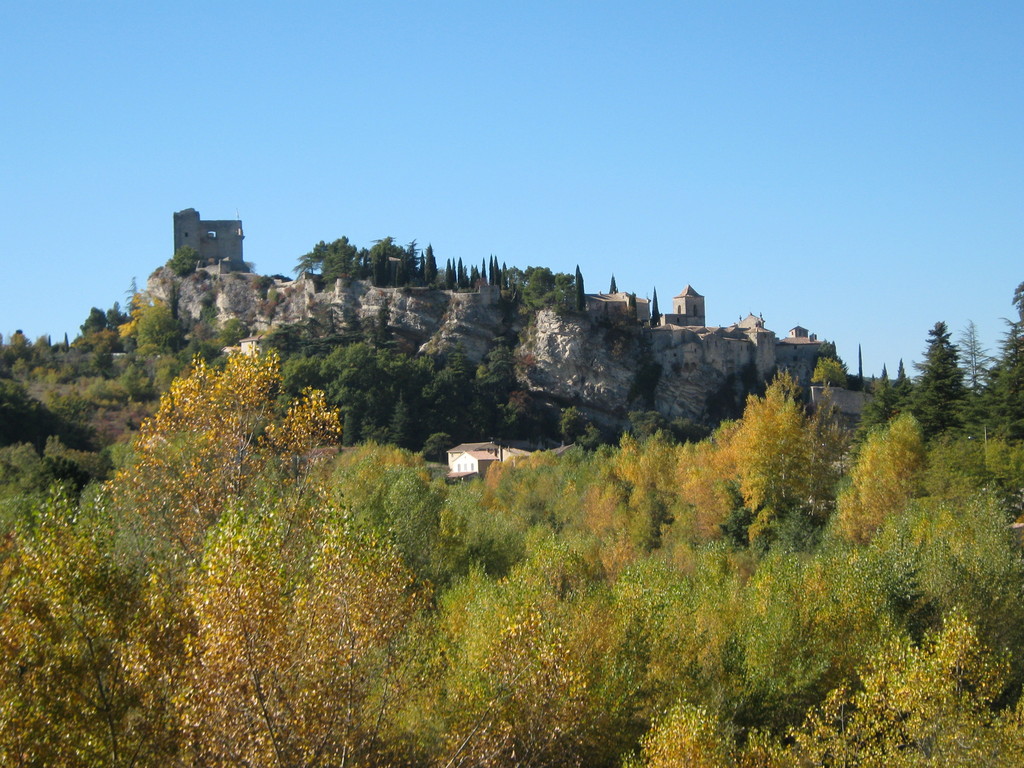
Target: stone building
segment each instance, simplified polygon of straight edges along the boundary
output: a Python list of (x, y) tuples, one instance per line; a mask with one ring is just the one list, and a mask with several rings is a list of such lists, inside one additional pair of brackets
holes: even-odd
[(691, 286), (687, 285), (682, 292), (673, 298), (672, 313), (664, 313), (661, 320), (662, 324), (690, 327), (701, 327), (706, 325), (705, 300), (703, 296), (695, 291)]
[(201, 267), (216, 266), (226, 271), (245, 272), (249, 271), (243, 260), (242, 248), (243, 232), (241, 220), (203, 220), (195, 209), (189, 208), (173, 214), (175, 251), (185, 246), (190, 246), (199, 254)]
[(617, 292), (608, 294), (603, 293), (585, 294), (585, 304), (587, 312), (611, 316), (616, 316), (631, 319), (635, 319), (642, 323), (650, 322), (650, 301), (625, 292)]
[(809, 386), (820, 341), (801, 326), (794, 327), (785, 338), (779, 340), (774, 332), (766, 328), (763, 316), (751, 314), (728, 326), (707, 326), (704, 297), (688, 285), (673, 300), (673, 312), (664, 314), (659, 325), (652, 330), (652, 346), (657, 360), (674, 376), (696, 376), (700, 369), (712, 369), (722, 374), (735, 373), (751, 368), (763, 379), (770, 378), (776, 371), (787, 370), (804, 387)]

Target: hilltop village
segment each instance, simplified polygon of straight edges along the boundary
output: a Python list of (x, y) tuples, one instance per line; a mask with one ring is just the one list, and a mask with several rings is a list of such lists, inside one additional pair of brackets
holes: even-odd
[[(270, 342), (285, 329), (316, 327), (321, 335), (342, 334), (355, 328), (378, 327), (398, 349), (414, 355), (446, 356), (458, 349), (472, 364), (482, 363), (499, 343), (514, 348), (516, 379), (533, 401), (555, 413), (574, 405), (602, 429), (621, 429), (630, 411), (648, 408), (669, 419), (681, 418), (708, 425), (735, 414), (747, 392), (756, 390), (782, 369), (808, 388), (820, 343), (806, 328), (795, 326), (781, 339), (756, 314), (726, 326), (708, 325), (706, 298), (688, 284), (672, 300), (670, 312), (658, 313), (655, 302), (624, 291), (581, 294), (576, 304), (556, 298), (573, 290), (572, 276), (554, 276), (544, 268), (511, 269), (485, 264), (472, 270), (472, 282), (463, 281), (461, 260), (458, 265), (459, 284), (446, 288), (441, 268), (430, 286), (404, 276), (406, 251), (385, 241), (391, 251), (377, 250), (351, 257), (353, 264), (367, 263), (365, 275), (353, 268), (330, 279), (327, 268), (302, 270), (296, 279), (255, 275), (242, 258), (243, 227), (240, 220), (203, 220), (193, 208), (174, 214), (174, 239), (177, 255), (187, 246), (196, 262), (192, 270), (157, 269), (146, 284), (149, 298), (174, 304), (176, 313), (187, 322), (241, 323), (249, 333), (241, 345), (251, 352)], [(550, 280), (552, 289), (539, 300), (537, 283)], [(408, 271), (425, 262), (425, 256), (413, 254)], [(329, 255), (336, 244), (316, 246)]]

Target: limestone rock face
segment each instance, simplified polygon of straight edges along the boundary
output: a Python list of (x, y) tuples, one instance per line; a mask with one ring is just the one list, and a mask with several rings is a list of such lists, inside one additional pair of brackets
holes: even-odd
[(640, 327), (603, 326), (586, 316), (561, 316), (550, 310), (541, 310), (523, 334), (517, 354), (517, 377), (534, 399), (552, 406), (577, 406), (598, 424), (609, 427), (621, 426), (625, 421), (628, 411), (637, 406), (631, 400), (639, 357)]
[(179, 318), (216, 325), (236, 317), (255, 333), (290, 324), (312, 324), (326, 334), (344, 328), (370, 330), (380, 324), (405, 352), (444, 356), (459, 346), (474, 365), (484, 359), (500, 339), (516, 340), (516, 379), (534, 402), (554, 413), (567, 406), (577, 406), (597, 425), (613, 431), (627, 426), (629, 411), (653, 408), (670, 420), (683, 417), (706, 425), (736, 415), (747, 391), (769, 379), (777, 367), (793, 370), (802, 385), (807, 386), (816, 346), (780, 343), (760, 322), (723, 328), (664, 326), (651, 329), (624, 318), (594, 313), (564, 315), (545, 309), (528, 316), (503, 302), (499, 289), (485, 286), (473, 293), (420, 288), (379, 288), (362, 281), (318, 286), (314, 279), (305, 277), (291, 281), (244, 273), (215, 274), (202, 269), (183, 279), (162, 267), (149, 277), (147, 293), (177, 307)]
[(498, 337), (516, 333), (522, 326), (516, 317), (507, 318), (499, 300), (498, 292), (485, 289), (485, 293), (447, 293), (449, 300), (436, 333), (419, 348), (425, 354), (445, 355), (460, 345), (469, 360), (476, 362), (483, 360), (495, 344)]
[(169, 303), (177, 302), (179, 316), (189, 321), (207, 320), (221, 324), (232, 318), (240, 319), (254, 332), (267, 331), (277, 326), (315, 321), (322, 329), (357, 323), (366, 329), (377, 323), (385, 323), (388, 331), (407, 351), (444, 355), (460, 344), (470, 362), (477, 363), (487, 355), (498, 337), (516, 331), (516, 318), (506, 319), (498, 290), (485, 287), (474, 293), (462, 293), (422, 288), (380, 288), (363, 281), (341, 282), (318, 290), (314, 280), (303, 277), (293, 282), (245, 273), (212, 274), (202, 269), (182, 279), (163, 266), (151, 275), (147, 283), (147, 292), (150, 297)]

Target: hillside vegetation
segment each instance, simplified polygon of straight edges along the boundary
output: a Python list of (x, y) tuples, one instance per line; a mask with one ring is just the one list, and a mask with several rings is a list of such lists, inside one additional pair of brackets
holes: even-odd
[(370, 443), (332, 456), (342, 424), (319, 391), (282, 399), (281, 362), (272, 354), (261, 358), (231, 357), (222, 371), (200, 362), (172, 385), (106, 484), (89, 486), (77, 501), (60, 487), (7, 508), (0, 569), (0, 759), (11, 765), (102, 765), (725, 766), (1019, 764), (1024, 755), (1024, 715), (1018, 703), (1024, 676), (1024, 561), (1010, 523), (1020, 511), (1024, 448), (1011, 440), (927, 439), (920, 421), (906, 413), (869, 432), (856, 451), (826, 413), (807, 417), (791, 380), (782, 378), (748, 401), (744, 416), (699, 443), (677, 444), (661, 433), (592, 452), (542, 453), (491, 472), (483, 482), (447, 486), (414, 453)]
[[(218, 353), (245, 329), (184, 330), (172, 311), (135, 302), (129, 312), (94, 310), (74, 344), (8, 338), (0, 357), (0, 763), (30, 766), (630, 766), (826, 766), (1021, 765), (1024, 761), (1024, 564), (1016, 522), (1024, 511), (1024, 284), (1013, 297), (1018, 316), (992, 359), (968, 335), (956, 346), (941, 322), (931, 330), (918, 375), (859, 382), (874, 394), (859, 430), (852, 434), (826, 407), (810, 413), (794, 380), (782, 374), (747, 397), (740, 416), (706, 432), (638, 409), (630, 432), (604, 436), (579, 413), (540, 416), (515, 398), (514, 360), (498, 355), (474, 366), (456, 352), (440, 360), (390, 347), (379, 326), (320, 350), (323, 338), (298, 329), (299, 349), (251, 357)], [(494, 466), (483, 481), (449, 485), (415, 448), (487, 428), (583, 436), (581, 447)], [(173, 339), (143, 333), (153, 311)], [(848, 375), (833, 354), (828, 376)]]

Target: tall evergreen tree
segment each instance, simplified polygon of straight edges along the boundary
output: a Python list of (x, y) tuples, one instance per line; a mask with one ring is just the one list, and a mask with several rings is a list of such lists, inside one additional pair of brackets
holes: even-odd
[(450, 259), (449, 258), (446, 262), (444, 286), (448, 290), (454, 290), (456, 287), (456, 274)]
[(423, 257), (423, 276), (424, 284), (428, 286), (436, 285), (438, 273), (438, 268), (431, 244), (428, 244)]
[(618, 292), (617, 286), (614, 274), (612, 274), (610, 282), (609, 290), (609, 294), (613, 294)]
[(963, 368), (965, 372), (965, 384), (971, 392), (980, 393), (984, 385), (988, 366), (991, 364), (992, 360), (980, 339), (977, 327), (973, 321), (969, 321), (959, 335), (957, 346)]
[(388, 438), (390, 442), (400, 447), (407, 448), (411, 447), (410, 439), (411, 425), (411, 419), (409, 409), (404, 399), (404, 395), (400, 394), (394, 409), (389, 425), (388, 432)]
[(463, 263), (461, 257), (457, 260), (456, 273), (457, 288), (464, 289), (468, 287), (468, 277)]
[(661, 314), (659, 308), (656, 287), (653, 291), (653, 296), (651, 306), (651, 326), (654, 327), (660, 324)]
[(897, 402), (900, 408), (905, 408), (909, 407), (910, 400), (913, 394), (913, 384), (907, 375), (902, 357), (898, 364), (897, 374), (896, 378), (893, 382), (893, 387), (896, 394)]
[(894, 417), (900, 413), (901, 407), (898, 394), (893, 384), (889, 379), (887, 371), (884, 365), (881, 376), (872, 386), (870, 399), (866, 403), (861, 416), (859, 427), (859, 434), (863, 436), (874, 427), (887, 424)]
[(419, 251), (416, 240), (413, 240), (406, 246), (404, 260), (405, 274), (406, 280), (399, 283), (400, 285), (409, 284), (416, 284), (422, 282), (423, 274), (422, 264), (419, 257)]
[(575, 273), (575, 309), (578, 311), (584, 311), (586, 307), (584, 283), (582, 274), (578, 264), (577, 263)]
[(945, 433), (960, 429), (963, 425), (963, 410), (966, 400), (966, 389), (963, 382), (963, 373), (958, 364), (957, 350), (950, 340), (950, 334), (945, 323), (940, 321), (929, 332), (929, 338), (923, 362), (916, 365), (920, 373), (911, 403), (912, 410), (921, 425), (925, 437), (929, 439)]
[(387, 258), (382, 251), (376, 251), (372, 257), (372, 266), (373, 284), (378, 287), (387, 285), (388, 281), (388, 263)]
[(1001, 345), (1000, 355), (991, 372), (991, 383), (989, 389), (989, 398), (990, 421), (997, 434), (1013, 440), (1024, 440), (1024, 282), (1017, 287), (1014, 296), (1014, 305), (1019, 318), (1015, 321), (1008, 321), (1008, 328)]

